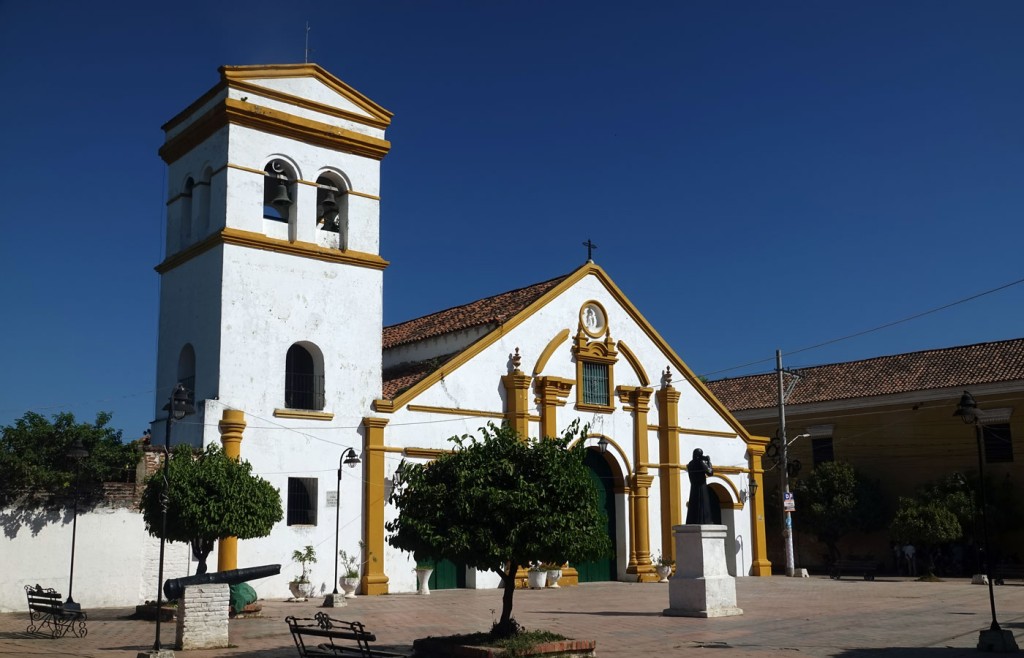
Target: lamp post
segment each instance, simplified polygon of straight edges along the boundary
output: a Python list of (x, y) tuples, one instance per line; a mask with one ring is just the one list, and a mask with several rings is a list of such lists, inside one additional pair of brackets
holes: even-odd
[(74, 489), (72, 535), (68, 596), (63, 608), (77, 610), (81, 610), (80, 604), (74, 601), (72, 597), (77, 523), (77, 518), (81, 461), (89, 456), (89, 452), (83, 445), (80, 437), (76, 437), (72, 445), (66, 453), (67, 457), (75, 461), (76, 468)]
[(977, 445), (979, 472), (979, 484), (984, 545), (985, 571), (987, 579), (992, 621), (989, 629), (980, 631), (977, 649), (998, 652), (1014, 652), (1018, 650), (1012, 631), (1001, 629), (996, 617), (988, 524), (987, 519), (986, 487), (984, 465), (983, 431), (979, 419), (977, 403), (969, 391), (964, 391), (953, 416), (959, 416), (964, 423), (974, 426)]
[(342, 454), (339, 460), (339, 466), (337, 472), (336, 528), (335, 546), (334, 557), (335, 566), (334, 581), (334, 586), (332, 594), (325, 601), (325, 606), (336, 607), (344, 597), (339, 597), (338, 584), (339, 586), (338, 566), (340, 523), (340, 515), (341, 497), (340, 492), (343, 470), (343, 466), (348, 466), (352, 469), (361, 462), (360, 458), (352, 448), (347, 448)]
[(168, 403), (164, 408), (167, 412), (166, 427), (164, 445), (164, 460), (162, 468), (163, 491), (161, 495), (161, 503), (162, 513), (158, 573), (158, 587), (156, 603), (156, 625), (154, 651), (157, 655), (161, 653), (161, 639), (160, 635), (163, 594), (163, 574), (165, 554), (165, 539), (167, 532), (167, 515), (169, 503), (169, 477), (170, 443), (173, 423), (195, 412), (189, 391), (179, 382), (176, 386)]

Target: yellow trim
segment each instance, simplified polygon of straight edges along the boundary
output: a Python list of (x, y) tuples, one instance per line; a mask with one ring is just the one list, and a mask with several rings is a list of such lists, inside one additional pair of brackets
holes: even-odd
[(505, 418), (505, 414), (497, 412), (443, 407), (439, 407), (422, 405), (408, 405), (408, 410), (418, 412), (432, 413), (453, 415), (479, 417), (491, 418), (500, 420)]
[(272, 414), (276, 417), (281, 418), (304, 419), (308, 420), (329, 421), (334, 419), (334, 413), (308, 410), (304, 410), (276, 408)]
[(648, 376), (640, 361), (624, 342), (620, 340), (617, 344), (617, 349), (621, 352), (636, 374), (640, 382), (641, 386), (646, 387), (650, 385), (650, 381)]
[(432, 460), (437, 458), (442, 455), (450, 453), (450, 450), (426, 448), (407, 447), (403, 449), (403, 454), (408, 457), (413, 458), (428, 459)]
[[(255, 174), (262, 177), (267, 175), (266, 171), (240, 165), (229, 163), (213, 174), (215, 174), (226, 168), (230, 168), (249, 173)], [(380, 201), (382, 197), (375, 195), (353, 190), (339, 190), (343, 194), (367, 198), (373, 200)], [(294, 182), (313, 187), (319, 187), (319, 184), (314, 181), (303, 180), (299, 179)]]
[(390, 263), (378, 255), (350, 250), (342, 251), (328, 249), (312, 243), (271, 238), (263, 234), (231, 228), (224, 228), (198, 243), (167, 258), (154, 269), (159, 273), (163, 274), (215, 247), (222, 245), (232, 245), (269, 251), (327, 262), (350, 265), (383, 271)]
[(391, 148), (389, 141), (317, 121), (307, 119), (254, 104), (226, 97), (223, 102), (217, 105), (178, 134), (168, 139), (158, 152), (166, 164), (171, 164), (195, 148), (219, 130), (230, 124), (242, 126), (323, 147), (379, 160), (383, 159)]
[[(708, 479), (708, 485), (719, 484), (725, 484), (733, 492), (734, 497), (726, 502), (735, 503), (740, 500), (740, 493), (738, 488), (730, 479), (722, 477), (718, 478), (714, 476)], [(716, 475), (722, 470), (718, 467), (713, 467)], [(738, 503), (740, 509), (742, 507), (742, 503)]]
[(572, 380), (550, 376), (535, 377), (534, 388), (536, 396), (535, 403), (540, 406), (540, 436), (544, 438), (557, 437), (557, 408), (565, 405), (569, 394), (576, 382)]
[(735, 433), (723, 432), (711, 430), (696, 429), (681, 427), (678, 429), (681, 434), (689, 434), (703, 436), (727, 438), (733, 439), (739, 436)]
[[(614, 366), (618, 359), (618, 354), (615, 348), (615, 344), (607, 327), (607, 318), (605, 336), (604, 340), (587, 341), (588, 334), (581, 325), (573, 342), (572, 353), (576, 360), (576, 410), (598, 413), (609, 413), (615, 411), (615, 399)], [(608, 374), (608, 397), (607, 404), (596, 404), (584, 402), (584, 363), (606, 365)]]
[(239, 80), (233, 80), (231, 84), (232, 89), (258, 95), (273, 100), (286, 103), (324, 114), (381, 129), (387, 128), (391, 121), (372, 116), (367, 116), (329, 105), (324, 104), (278, 90)]
[(385, 510), (385, 465), (384, 432), (388, 419), (365, 417), (362, 422), (364, 428), (363, 471), (364, 504), (362, 538), (365, 543), (366, 550), (380, 559), (367, 561), (362, 578), (362, 591), (369, 595), (387, 594), (389, 579), (384, 571), (386, 559), (384, 536)]
[[(221, 437), (224, 453), (229, 459), (240, 460), (240, 452), (243, 435), (246, 424), (243, 411), (234, 409), (224, 409), (218, 427)], [(232, 570), (237, 568), (237, 536), (221, 537), (218, 543), (218, 571)]]
[(376, 118), (389, 123), (393, 114), (317, 65), (307, 64), (253, 66), (220, 66), (221, 80), (193, 103), (162, 126), (162, 130), (169, 131), (191, 116), (197, 110), (234, 83), (250, 79), (290, 77), (313, 77), (330, 87)]
[[(609, 444), (610, 448), (614, 448), (615, 451), (619, 456), (625, 466), (625, 473), (631, 473), (633, 469), (627, 454), (619, 444), (615, 440), (608, 436), (600, 433), (591, 433), (583, 437), (578, 437), (568, 445), (571, 447), (582, 441), (592, 438), (599, 439), (605, 439)], [(623, 482), (621, 486), (627, 486)]]
[(549, 342), (542, 352), (534, 368), (533, 373), (535, 377), (542, 372), (548, 361), (560, 344), (569, 338), (570, 333), (569, 329), (563, 329), (553, 338)]
[(506, 390), (506, 408), (505, 419), (509, 424), (524, 441), (529, 437), (529, 423), (530, 419), (528, 395), (532, 378), (517, 369), (501, 378)]

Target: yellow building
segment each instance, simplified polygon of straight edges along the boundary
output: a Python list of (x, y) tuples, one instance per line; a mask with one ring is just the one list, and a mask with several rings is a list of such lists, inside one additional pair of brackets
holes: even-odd
[[(1024, 339), (1010, 340), (893, 355), (801, 369), (786, 405), (786, 432), (790, 440), (805, 434), (789, 447), (789, 462), (800, 464), (797, 479), (824, 461), (845, 461), (870, 478), (880, 479), (884, 494), (894, 502), (899, 495), (911, 495), (919, 485), (959, 472), (975, 478), (979, 467), (975, 431), (953, 415), (963, 391), (971, 391), (983, 413), (982, 425), (987, 474), (992, 482), (1024, 482), (1024, 453), (1016, 445), (1024, 435)], [(772, 373), (714, 381), (708, 386), (752, 435), (776, 436), (778, 429), (778, 378)], [(768, 471), (772, 463), (765, 457), (765, 501), (773, 513), (768, 516), (769, 558), (774, 565), (783, 565), (779, 504), (779, 468)], [(847, 538), (841, 543), (844, 554), (868, 555), (889, 566), (892, 561), (887, 532)], [(825, 549), (800, 530), (800, 500), (795, 501), (794, 524), (797, 566), (813, 568), (823, 564)], [(1024, 557), (1024, 542), (1004, 539), (1004, 545), (992, 547), (1004, 555)]]

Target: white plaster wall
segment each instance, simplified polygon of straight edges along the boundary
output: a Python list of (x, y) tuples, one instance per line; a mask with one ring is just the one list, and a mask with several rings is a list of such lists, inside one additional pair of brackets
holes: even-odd
[(408, 362), (417, 362), (454, 353), (460, 351), (491, 331), (495, 325), (489, 324), (484, 326), (470, 328), (463, 331), (454, 332), (403, 345), (385, 350), (383, 356), (383, 364), (385, 368)]
[[(141, 514), (131, 509), (102, 507), (79, 514), (76, 540), (73, 597), (87, 611), (97, 608), (133, 606), (156, 597), (159, 542), (145, 532)], [(0, 573), (0, 612), (27, 612), (24, 585), (38, 585), (55, 589), (67, 598), (70, 570), (72, 524), (70, 511), (42, 524), (35, 532), (32, 527), (13, 525), (10, 510), (0, 513), (5, 530)], [(190, 574), (189, 549), (184, 544), (168, 544), (165, 553), (165, 579)]]
[[(287, 93), (369, 118), (369, 114), (357, 105), (320, 82), (309, 78), (270, 78), (261, 80), (255, 79), (249, 81), (255, 85)], [(336, 116), (250, 92), (231, 89), (228, 97), (262, 106), (277, 111), (342, 128), (355, 132), (383, 139), (384, 132), (382, 129), (345, 119)]]

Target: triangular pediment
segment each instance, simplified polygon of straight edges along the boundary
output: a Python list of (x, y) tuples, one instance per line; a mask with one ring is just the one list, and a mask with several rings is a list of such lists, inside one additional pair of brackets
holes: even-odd
[(220, 69), (223, 82), (233, 89), (250, 90), (258, 94), (270, 96), (277, 100), (355, 120), (359, 120), (381, 128), (386, 127), (390, 122), (392, 113), (377, 104), (316, 64), (291, 64), (287, 65), (243, 66), (224, 66)]

